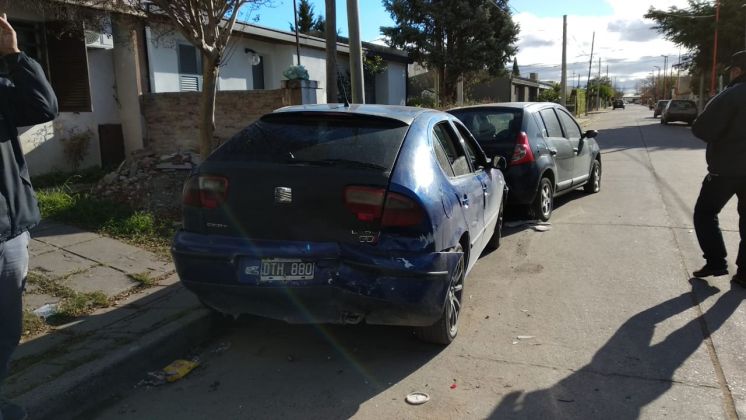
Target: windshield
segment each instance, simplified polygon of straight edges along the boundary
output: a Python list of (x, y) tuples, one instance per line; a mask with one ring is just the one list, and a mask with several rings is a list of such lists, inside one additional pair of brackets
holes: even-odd
[(355, 165), (359, 167), (378, 168), (390, 170), (393, 165), (407, 131), (407, 125), (399, 121), (361, 116), (338, 115), (317, 113), (312, 115), (306, 114), (284, 113), (267, 115), (237, 134), (210, 156), (211, 161), (241, 161), (328, 166), (341, 165)]

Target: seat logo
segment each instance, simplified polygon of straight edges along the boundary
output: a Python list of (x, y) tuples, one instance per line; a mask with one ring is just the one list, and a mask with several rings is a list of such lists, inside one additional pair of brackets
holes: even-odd
[(283, 204), (292, 203), (292, 189), (288, 187), (276, 187), (274, 191), (275, 203)]

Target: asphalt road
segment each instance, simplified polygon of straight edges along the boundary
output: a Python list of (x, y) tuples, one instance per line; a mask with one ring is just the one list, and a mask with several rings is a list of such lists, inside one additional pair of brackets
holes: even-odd
[[(685, 125), (661, 126), (646, 107), (633, 106), (592, 116), (588, 128), (599, 129), (603, 163), (602, 192), (590, 196), (578, 191), (558, 200), (550, 231), (540, 232), (524, 227), (510, 229), (499, 251), (483, 256), (466, 281), (466, 301), (458, 339), (445, 350), (418, 342), (408, 329), (367, 326), (300, 326), (259, 319), (244, 320), (221, 331), (199, 351), (203, 364), (182, 381), (154, 388), (138, 387), (90, 416), (107, 419), (207, 419), (280, 418), (326, 419), (455, 418), (664, 418), (689, 419), (746, 417), (746, 305), (741, 305), (746, 291), (729, 285), (729, 277), (709, 278), (709, 284), (691, 280), (690, 272), (703, 264), (691, 224), (691, 214), (705, 170), (704, 147)], [(731, 254), (737, 251), (737, 216), (734, 199), (724, 210), (721, 220)], [(412, 391), (426, 391), (432, 399), (422, 406), (408, 406), (404, 397)]]

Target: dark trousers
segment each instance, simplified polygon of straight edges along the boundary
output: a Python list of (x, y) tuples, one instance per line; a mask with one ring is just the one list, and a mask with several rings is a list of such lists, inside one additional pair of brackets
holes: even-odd
[(736, 178), (708, 175), (704, 180), (694, 211), (694, 225), (698, 240), (708, 265), (715, 267), (727, 267), (726, 259), (727, 253), (722, 234), (719, 227), (718, 214), (726, 204), (735, 194), (738, 198), (738, 203), (740, 242), (736, 263), (742, 273), (746, 268), (746, 178)]
[(13, 352), (17, 346), (21, 337), (23, 316), (22, 307), (22, 294), (28, 269), (28, 253), (29, 233), (24, 233), (5, 242), (0, 242), (0, 388), (8, 372), (9, 363)]

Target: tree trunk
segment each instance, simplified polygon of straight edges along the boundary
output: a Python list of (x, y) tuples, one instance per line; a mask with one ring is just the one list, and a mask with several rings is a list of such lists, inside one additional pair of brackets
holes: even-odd
[(200, 136), (199, 149), (202, 159), (205, 159), (218, 145), (214, 136), (215, 128), (215, 104), (217, 88), (217, 79), (219, 75), (219, 71), (218, 60), (205, 54), (203, 57), (203, 84), (200, 105)]

